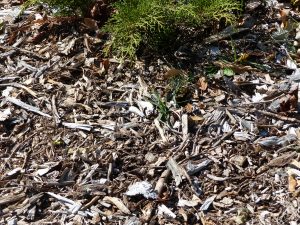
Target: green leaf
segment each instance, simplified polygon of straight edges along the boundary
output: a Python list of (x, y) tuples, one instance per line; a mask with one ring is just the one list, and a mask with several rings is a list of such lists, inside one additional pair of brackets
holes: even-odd
[(235, 74), (233, 70), (229, 68), (224, 68), (223, 73), (225, 76), (234, 76)]

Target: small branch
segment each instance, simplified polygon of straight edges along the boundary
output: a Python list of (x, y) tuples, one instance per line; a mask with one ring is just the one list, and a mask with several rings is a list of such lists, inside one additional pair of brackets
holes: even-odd
[(265, 111), (261, 110), (250, 110), (253, 112), (257, 112), (267, 116), (273, 117), (278, 119), (284, 121), (295, 123), (300, 123), (300, 120), (296, 119), (297, 118), (292, 118), (285, 116), (280, 115), (278, 114)]
[(22, 108), (24, 108), (24, 109), (38, 114), (49, 118), (51, 118), (53, 117), (48, 114), (44, 113), (41, 111), (36, 107), (32, 106), (17, 99), (12, 97), (6, 97), (7, 101), (8, 101)]

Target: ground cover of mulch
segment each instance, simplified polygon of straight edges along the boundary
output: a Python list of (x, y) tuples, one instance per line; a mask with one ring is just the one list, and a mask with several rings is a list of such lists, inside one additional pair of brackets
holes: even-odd
[(2, 1), (0, 13), (1, 23), (0, 48), (0, 224), (203, 224), (299, 224), (299, 182), (300, 170), (299, 153), (300, 124), (299, 105), (299, 84), (300, 78), (298, 42), (300, 35), (298, 28), (299, 14), (296, 7), (285, 8), (287, 2), (268, 1), (264, 4), (259, 1), (248, 1), (237, 27), (215, 32), (197, 42), (188, 43), (172, 53), (172, 57), (162, 56), (121, 63), (112, 57), (104, 58), (102, 52), (104, 39), (93, 19), (61, 18), (47, 16), (33, 8), (26, 10), (21, 18), (16, 17), (19, 5), (12, 1)]

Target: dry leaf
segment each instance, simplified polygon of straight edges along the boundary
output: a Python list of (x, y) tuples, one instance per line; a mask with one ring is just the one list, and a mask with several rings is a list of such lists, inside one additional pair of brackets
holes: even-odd
[(105, 72), (107, 72), (109, 68), (110, 63), (108, 59), (103, 59), (102, 64), (105, 70)]
[(293, 111), (298, 108), (298, 85), (294, 85), (296, 86), (292, 87), (288, 94), (284, 95), (280, 100), (280, 112), (284, 112)]
[(93, 30), (97, 30), (99, 29), (97, 23), (97, 21), (93, 19), (89, 18), (84, 18), (84, 23), (89, 29)]
[(281, 28), (287, 28), (288, 26), (288, 16), (290, 12), (290, 9), (288, 9), (284, 8), (280, 10), (280, 16), (281, 24)]
[(200, 102), (199, 101), (198, 106), (200, 109), (205, 109), (206, 108), (206, 104), (202, 103), (204, 102)]
[(289, 192), (293, 192), (291, 193), (295, 192), (297, 184), (297, 182), (295, 178), (293, 177), (295, 176), (289, 175), (288, 178), (288, 188)]
[(181, 70), (175, 69), (173, 68), (169, 70), (164, 74), (164, 79), (168, 80), (169, 79), (176, 77), (183, 74), (183, 71)]
[(187, 113), (191, 113), (193, 110), (193, 105), (189, 103), (185, 105), (185, 108)]
[(203, 121), (204, 119), (205, 118), (195, 115), (190, 117), (193, 121)]
[(200, 90), (205, 91), (207, 88), (208, 87), (208, 83), (206, 82), (206, 78), (204, 77), (200, 77), (197, 83), (198, 86)]

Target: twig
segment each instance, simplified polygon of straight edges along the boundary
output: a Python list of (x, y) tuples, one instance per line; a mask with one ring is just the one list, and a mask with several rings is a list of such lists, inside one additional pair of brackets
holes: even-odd
[(93, 128), (94, 127), (88, 124), (71, 123), (66, 122), (62, 122), (62, 125), (71, 129), (79, 129), (87, 131), (91, 131)]
[[(249, 109), (249, 111), (247, 112), (256, 113), (254, 112), (260, 113), (264, 115), (272, 117), (280, 120), (289, 122), (294, 123), (300, 123), (300, 120), (299, 120), (295, 118), (287, 117), (288, 116), (279, 115), (279, 114), (266, 111), (255, 109)], [(237, 108), (233, 108), (229, 107), (229, 109), (227, 106), (227, 109), (232, 110), (237, 110)], [(246, 111), (239, 108), (240, 110), (245, 112)]]
[(167, 138), (165, 137), (164, 132), (160, 125), (159, 120), (156, 118), (154, 121), (154, 123), (156, 127), (158, 130), (163, 142), (166, 143), (167, 142)]
[(34, 52), (33, 52), (23, 49), (16, 47), (9, 47), (1, 46), (0, 48), (6, 52), (9, 51), (13, 51), (20, 52), (27, 55), (31, 57), (33, 57), (39, 59), (46, 60), (48, 59), (44, 57)]
[(216, 147), (218, 145), (224, 140), (228, 137), (232, 135), (235, 131), (236, 130), (226, 133), (212, 145), (212, 147)]
[(172, 172), (168, 169), (166, 169), (161, 175), (159, 179), (156, 184), (155, 189), (155, 191), (159, 194), (157, 195), (161, 195), (164, 185), (166, 182), (166, 181), (170, 175), (171, 173)]
[(25, 109), (26, 110), (37, 113), (37, 114), (50, 118), (51, 118), (53, 117), (48, 114), (44, 113), (41, 111), (36, 107), (32, 106), (17, 99), (12, 97), (6, 97), (7, 101), (8, 101), (20, 107)]
[(195, 135), (193, 143), (192, 152), (192, 156), (195, 152), (195, 150), (197, 145), (196, 144), (199, 134), (203, 127), (203, 125), (201, 125), (198, 129)]
[(56, 107), (55, 99), (55, 95), (53, 95), (51, 99), (52, 110), (54, 118), (56, 125), (60, 124), (61, 122), (61, 120)]
[(171, 157), (167, 163), (167, 166), (171, 171), (177, 187), (178, 186), (179, 186), (182, 181), (182, 176), (183, 176), (181, 167), (178, 164), (175, 160)]
[(286, 121), (294, 123), (300, 123), (300, 120), (296, 119), (297, 118), (292, 118), (285, 116), (284, 116), (277, 114), (261, 110), (251, 110), (251, 112), (257, 112), (267, 116), (273, 117), (283, 121)]
[(37, 94), (29, 88), (21, 84), (14, 82), (10, 83), (6, 83), (0, 84), (0, 87), (3, 87), (10, 86), (23, 89), (29, 93), (31, 95), (36, 98), (37, 96)]
[(14, 194), (6, 196), (2, 196), (0, 200), (0, 206), (8, 204), (11, 204), (15, 202), (19, 201), (27, 196), (26, 195), (25, 193), (24, 193), (20, 193), (22, 194)]
[(276, 151), (278, 153), (284, 152), (286, 150), (291, 149), (295, 146), (298, 146), (298, 144), (296, 143), (292, 144), (289, 145), (285, 146), (284, 146)]
[(91, 201), (90, 201), (83, 206), (82, 209), (83, 210), (85, 210), (92, 206), (93, 204), (99, 200), (101, 196), (96, 196), (92, 198)]

